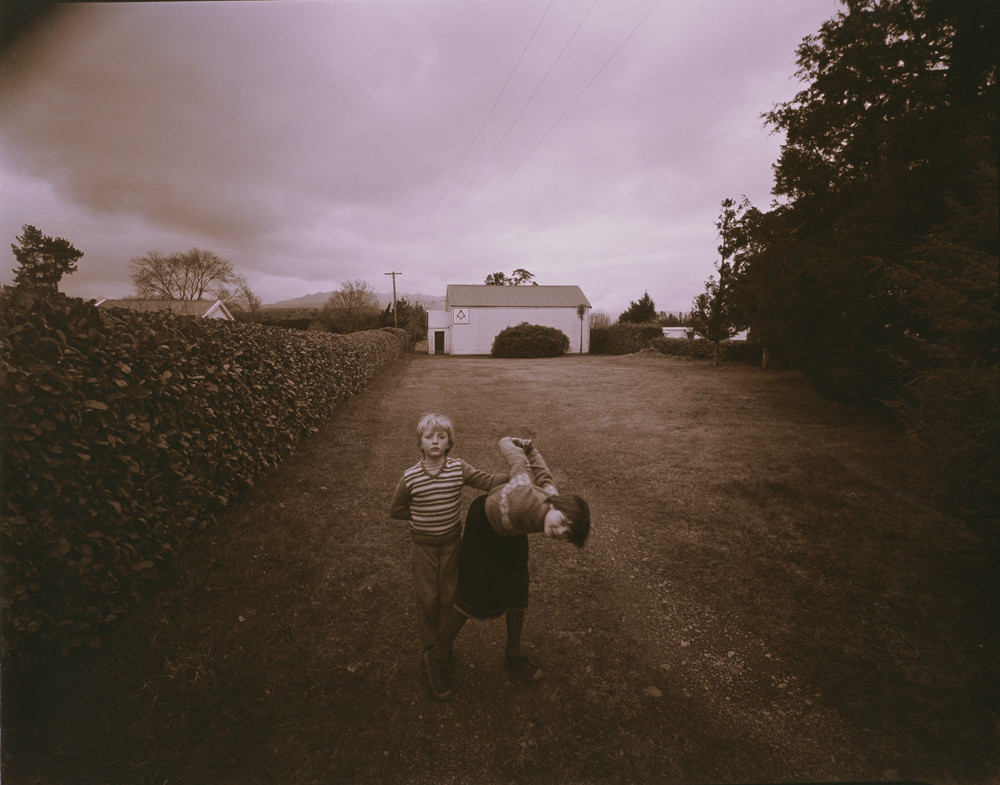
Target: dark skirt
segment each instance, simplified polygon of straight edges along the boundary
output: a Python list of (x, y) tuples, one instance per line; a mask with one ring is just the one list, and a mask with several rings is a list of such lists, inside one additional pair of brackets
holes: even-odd
[(509, 609), (526, 609), (528, 604), (528, 539), (526, 535), (504, 536), (497, 534), (488, 521), (485, 511), (486, 496), (479, 496), (470, 506), (458, 558), (458, 584), (455, 597), (455, 606), (467, 615), (480, 619), (489, 619), (501, 616)]

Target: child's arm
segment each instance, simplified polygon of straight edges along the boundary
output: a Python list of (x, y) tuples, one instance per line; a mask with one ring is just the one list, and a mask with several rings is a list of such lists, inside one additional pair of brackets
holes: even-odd
[(409, 487), (406, 484), (404, 479), (401, 479), (396, 488), (390, 506), (390, 517), (395, 519), (410, 520), (410, 503), (411, 495)]
[(492, 474), (476, 469), (462, 459), (459, 459), (463, 470), (463, 480), (464, 484), (483, 491), (488, 491), (497, 486), (505, 484), (509, 481), (509, 476), (507, 473), (501, 474)]
[(526, 451), (531, 471), (533, 483), (541, 488), (551, 496), (558, 494), (552, 475), (548, 467), (537, 448), (532, 445)]
[(527, 475), (530, 482), (530, 468), (527, 456), (524, 449), (516, 444), (511, 437), (505, 437), (500, 440), (499, 444), (501, 452), (508, 464), (509, 468), (509, 476), (512, 481), (517, 475)]

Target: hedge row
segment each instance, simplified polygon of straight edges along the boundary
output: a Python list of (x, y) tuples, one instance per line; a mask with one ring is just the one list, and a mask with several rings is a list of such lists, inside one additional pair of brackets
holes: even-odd
[(161, 564), (210, 521), (214, 513), (289, 454), (296, 443), (410, 345), (404, 330), (384, 329), (343, 336), (118, 309), (100, 310), (88, 303), (60, 296), (43, 300), (7, 291), (0, 298), (0, 387), (4, 411), (0, 545), (3, 562), (3, 660), (28, 665), (40, 652), (65, 651), (83, 645), (99, 646), (101, 633), (138, 599)]
[[(649, 342), (649, 347), (663, 354), (696, 359), (714, 359), (715, 343), (702, 339), (689, 339), (658, 337)], [(720, 362), (730, 361), (759, 363), (761, 359), (761, 352), (760, 348), (746, 341), (722, 341), (719, 346), (719, 358)]]
[[(628, 323), (617, 323), (607, 327), (591, 328), (590, 353), (615, 355), (635, 353), (650, 348), (668, 355), (701, 359), (714, 359), (715, 343), (701, 339), (665, 338), (659, 326)], [(720, 344), (719, 361), (735, 361), (760, 362), (760, 348), (745, 341), (727, 341)]]
[(651, 340), (663, 336), (662, 329), (658, 326), (619, 322), (606, 327), (595, 327), (591, 329), (590, 340), (590, 353), (611, 355), (632, 354), (648, 347)]

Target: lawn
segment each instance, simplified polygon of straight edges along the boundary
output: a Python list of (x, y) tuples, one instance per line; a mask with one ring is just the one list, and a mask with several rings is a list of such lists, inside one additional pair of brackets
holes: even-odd
[[(3, 728), (5, 783), (485, 783), (662, 783), (867, 780), (984, 783), (998, 778), (996, 529), (977, 528), (935, 503), (933, 459), (869, 414), (825, 401), (795, 373), (647, 355), (512, 361), (409, 354), (335, 412), (326, 426), (223, 516), (165, 577), (157, 602), (125, 623), (92, 659), (67, 665)], [(537, 686), (513, 684), (502, 670), (503, 623), (468, 624), (455, 645), (459, 662), (455, 700), (435, 703), (418, 669), (407, 534), (404, 524), (387, 518), (388, 502), (401, 472), (418, 459), (414, 424), (432, 409), (448, 414), (456, 424), (456, 454), (483, 470), (503, 470), (496, 442), (504, 434), (533, 437), (561, 488), (589, 499), (595, 526), (585, 549), (532, 538), (532, 595), (524, 641), (547, 675)]]

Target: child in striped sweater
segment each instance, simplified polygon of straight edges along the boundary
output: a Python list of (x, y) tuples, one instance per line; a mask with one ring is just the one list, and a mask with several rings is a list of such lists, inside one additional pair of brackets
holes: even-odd
[(461, 493), (466, 485), (485, 491), (508, 482), (508, 474), (490, 474), (476, 469), (460, 458), (448, 455), (454, 444), (454, 427), (446, 416), (431, 413), (421, 419), (417, 427), (417, 441), (423, 458), (404, 472), (395, 490), (390, 507), (390, 517), (408, 521), (413, 545), (413, 567), (417, 625), (423, 660), (438, 641), (447, 611), (453, 604), (458, 572), (457, 559), (462, 533), (461, 510)]
[(542, 669), (521, 652), (521, 637), (529, 595), (528, 534), (536, 533), (583, 547), (590, 530), (590, 511), (587, 502), (575, 495), (559, 494), (548, 466), (531, 440), (506, 437), (500, 440), (500, 449), (509, 466), (509, 482), (474, 500), (470, 506), (458, 558), (458, 578), (453, 609), (445, 613), (437, 644), (426, 656), (428, 675), (435, 697), (441, 700), (450, 699), (453, 687), (445, 678), (445, 670), (453, 659), (453, 643), (468, 617), (484, 620), (505, 616), (507, 635), (504, 664), (510, 674), (523, 681), (536, 682), (542, 678)]

